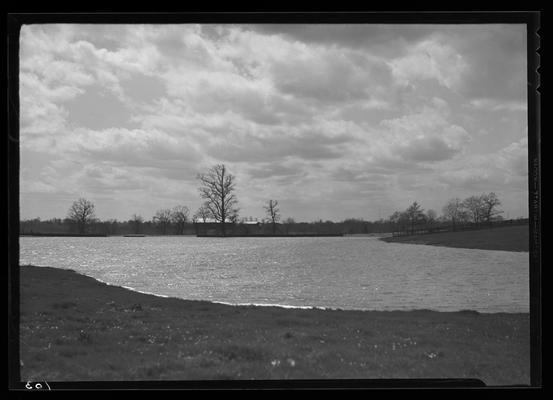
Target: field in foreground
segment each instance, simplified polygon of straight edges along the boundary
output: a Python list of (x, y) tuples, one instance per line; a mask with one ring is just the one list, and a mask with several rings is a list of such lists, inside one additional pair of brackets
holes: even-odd
[(486, 229), (458, 231), (397, 237), (392, 237), (382, 238), (383, 241), (390, 242), (431, 245), (464, 248), (525, 252), (529, 251), (529, 225), (513, 226), (501, 227)]
[(299, 379), (450, 378), (477, 378), (489, 385), (529, 385), (529, 314), (481, 314), (471, 311), (448, 313), (424, 310), (399, 312), (286, 309), (273, 307), (233, 306), (152, 296), (105, 284), (69, 270), (41, 267), (21, 266), (20, 311), (21, 379), (33, 381), (142, 380)]

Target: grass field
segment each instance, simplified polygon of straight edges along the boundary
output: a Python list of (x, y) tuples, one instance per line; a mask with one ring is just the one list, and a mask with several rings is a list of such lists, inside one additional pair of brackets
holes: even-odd
[(448, 313), (424, 310), (404, 312), (349, 311), (225, 305), (152, 296), (105, 284), (68, 270), (42, 267), (21, 266), (20, 337), (21, 379), (34, 381), (145, 380), (305, 379), (446, 378), (478, 378), (490, 385), (529, 384), (529, 314), (482, 314), (472, 311)]
[(529, 225), (512, 226), (485, 229), (458, 231), (397, 237), (389, 237), (380, 239), (387, 242), (431, 245), (464, 248), (525, 252), (529, 251)]

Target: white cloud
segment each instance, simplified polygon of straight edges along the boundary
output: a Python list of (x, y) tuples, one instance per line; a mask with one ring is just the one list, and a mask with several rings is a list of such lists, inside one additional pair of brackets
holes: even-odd
[(20, 83), (23, 93), (29, 93), (29, 96), (32, 91), (33, 96), (38, 96), (39, 98), (54, 102), (64, 102), (72, 99), (84, 91), (78, 87), (66, 85), (57, 85), (53, 87), (50, 87), (37, 76), (32, 73), (26, 73), (24, 72), (20, 74)]
[(27, 180), (21, 184), (20, 188), (20, 192), (25, 194), (30, 193), (56, 193), (59, 189), (51, 185), (41, 181), (37, 181)]
[[(193, 209), (198, 201), (194, 174), (215, 163), (225, 162), (239, 178), (240, 200), (246, 214), (257, 208), (265, 196), (278, 197), (295, 217), (339, 218), (350, 212), (359, 216), (373, 201), (387, 208), (410, 199), (458, 189), (479, 188), (490, 184), (522, 186), (526, 144), (512, 139), (520, 136), (516, 127), (502, 137), (495, 126), (498, 111), (510, 111), (510, 127), (523, 120), (525, 107), (520, 98), (512, 96), (518, 84), (508, 89), (505, 101), (500, 100), (502, 92), (494, 89), (489, 97), (470, 91), (489, 78), (491, 72), (482, 67), (488, 60), (509, 59), (500, 47), (492, 56), (483, 56), (462, 39), (472, 31), (448, 27), (338, 27), (339, 37), (321, 35), (325, 28), (306, 29), (228, 25), (143, 25), (91, 26), (53, 25), (24, 26), (21, 38), (21, 149), (26, 152), (22, 187), (44, 195), (85, 193), (106, 200), (115, 211), (117, 200), (147, 209), (186, 200)], [(501, 69), (502, 80), (508, 82), (514, 68)], [(484, 36), (485, 40), (503, 35), (501, 30)], [(490, 134), (472, 136), (484, 130)]]
[(497, 157), (498, 165), (506, 171), (512, 176), (516, 178), (522, 178), (526, 179), (528, 175), (528, 155), (527, 138), (525, 137), (516, 142), (512, 143), (499, 151)]
[(484, 155), (470, 155), (461, 160), (457, 160), (449, 165), (447, 169), (440, 174), (440, 180), (452, 187), (458, 187), (475, 190), (486, 191), (496, 190), (499, 191), (519, 191), (527, 189), (528, 175), (528, 159), (527, 138), (523, 138), (518, 141), (510, 144), (492, 153)]
[(97, 131), (86, 129), (78, 129), (71, 133), (60, 145), (60, 150), (82, 155), (99, 162), (104, 160), (123, 165), (143, 166), (154, 165), (162, 166), (173, 161), (178, 161), (184, 164), (197, 162), (202, 155), (198, 152), (193, 143), (188, 142), (185, 137), (176, 137), (159, 130), (150, 130), (115, 128), (111, 128)]
[(515, 111), (526, 112), (527, 110), (527, 103), (519, 101), (500, 100), (481, 98), (483, 99), (475, 99), (470, 101), (470, 105), (478, 109), (488, 110), (495, 111), (504, 111), (517, 112)]
[(384, 128), (383, 136), (387, 142), (385, 149), (380, 149), (378, 158), (400, 159), (412, 162), (428, 162), (443, 161), (463, 152), (467, 144), (471, 141), (471, 137), (465, 129), (448, 121), (449, 110), (446, 103), (440, 99), (433, 99), (433, 106), (424, 106), (421, 111), (394, 119), (382, 121), (380, 125)]
[(407, 52), (404, 56), (393, 59), (388, 62), (394, 77), (400, 84), (407, 85), (415, 83), (419, 80), (434, 79), (447, 88), (451, 89), (455, 89), (460, 85), (463, 76), (467, 71), (468, 65), (463, 56), (457, 52), (454, 48), (435, 37), (426, 39), (409, 48)]

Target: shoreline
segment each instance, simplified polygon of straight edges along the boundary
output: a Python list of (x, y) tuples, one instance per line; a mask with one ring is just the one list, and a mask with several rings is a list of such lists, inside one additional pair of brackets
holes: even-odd
[(391, 379), (476, 378), (490, 385), (528, 385), (530, 380), (529, 313), (480, 313), (472, 311), (444, 312), (425, 310), (401, 311), (373, 311), (283, 308), (272, 306), (241, 306), (144, 294), (104, 283), (73, 271), (48, 267), (20, 266), (20, 296), (21, 379), (36, 381), (144, 380), (267, 379)]
[(46, 268), (63, 271), (71, 272), (84, 277), (92, 279), (105, 285), (130, 291), (136, 293), (166, 299), (172, 299), (181, 300), (187, 302), (198, 302), (235, 307), (271, 307), (283, 309), (312, 310), (355, 312), (378, 312), (382, 313), (391, 312), (402, 312), (407, 313), (420, 311), (425, 312), (448, 313), (470, 313), (482, 315), (507, 314), (519, 315), (520, 314), (529, 314), (529, 311), (482, 311), (470, 308), (455, 310), (443, 310), (428, 308), (415, 308), (377, 309), (355, 308), (344, 308), (327, 306), (305, 305), (295, 305), (276, 303), (240, 303), (224, 301), (191, 299), (161, 294), (140, 290), (129, 286), (113, 284), (98, 278), (67, 268), (62, 268), (36, 265), (32, 264), (23, 264), (20, 268), (32, 267), (33, 268)]

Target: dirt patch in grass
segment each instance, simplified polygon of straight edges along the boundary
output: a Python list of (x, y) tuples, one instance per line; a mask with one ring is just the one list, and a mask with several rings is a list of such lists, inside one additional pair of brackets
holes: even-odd
[(447, 313), (426, 310), (390, 312), (288, 309), (273, 307), (240, 307), (151, 296), (108, 285), (71, 271), (44, 267), (23, 266), (20, 273), (21, 285), (20, 351), (22, 380), (71, 381), (103, 380), (306, 379), (440, 378), (478, 378), (491, 385), (529, 384), (530, 365), (529, 314), (490, 314), (467, 311)]

